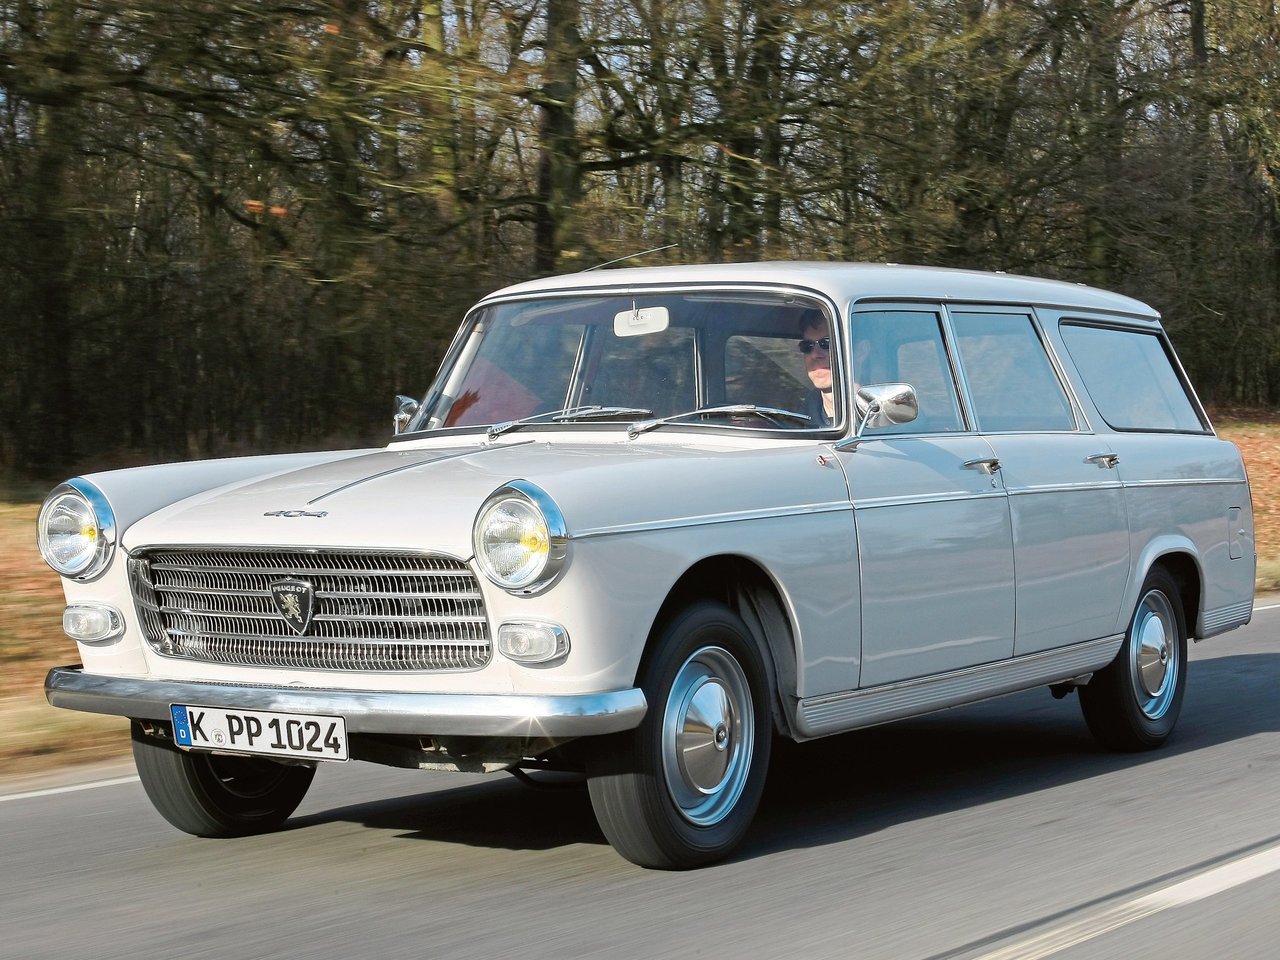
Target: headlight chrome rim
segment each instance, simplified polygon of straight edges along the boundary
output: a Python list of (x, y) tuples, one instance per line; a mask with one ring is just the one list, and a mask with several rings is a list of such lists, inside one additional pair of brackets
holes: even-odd
[[(569, 538), (564, 517), (555, 501), (537, 485), (525, 480), (514, 480), (497, 489), (482, 505), (477, 514), (473, 529), (473, 546), (476, 564), (487, 579), (508, 592), (525, 595), (541, 592), (558, 578), (568, 558)], [(544, 533), (546, 543), (542, 561), (522, 570), (515, 576), (506, 575), (494, 565), (487, 549), (485, 531), (493, 513), (508, 502), (516, 510), (527, 510)]]
[[(114, 514), (104, 494), (93, 484), (81, 478), (75, 478), (57, 486), (44, 501), (37, 519), (37, 543), (42, 557), (50, 567), (62, 576), (78, 581), (89, 581), (100, 575), (109, 565), (115, 550), (117, 529)], [(69, 562), (59, 562), (50, 523), (58, 509), (77, 501), (85, 507), (94, 529), (91, 546), (76, 552)]]

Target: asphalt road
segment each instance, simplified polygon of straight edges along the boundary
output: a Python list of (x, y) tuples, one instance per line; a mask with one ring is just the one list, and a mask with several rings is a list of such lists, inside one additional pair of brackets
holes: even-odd
[(1137, 756), (1110, 755), (1094, 747), (1073, 697), (1058, 703), (1043, 690), (789, 749), (775, 763), (763, 808), (742, 851), (730, 862), (682, 875), (640, 870), (618, 858), (601, 838), (581, 783), (532, 790), (512, 778), (415, 773), (359, 764), (325, 767), (287, 830), (231, 842), (188, 838), (161, 821), (126, 768), (119, 776), (0, 795), (0, 958), (218, 958), (508, 958), (827, 958), (951, 960), (1280, 958), (1280, 608), (1261, 603), (1252, 625), (1194, 647), (1181, 724), (1165, 750)]

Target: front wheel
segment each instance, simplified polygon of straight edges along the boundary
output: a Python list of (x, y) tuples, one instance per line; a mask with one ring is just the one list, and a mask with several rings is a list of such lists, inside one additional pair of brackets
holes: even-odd
[(1123, 645), (1115, 660), (1080, 689), (1080, 701), (1086, 722), (1097, 740), (1115, 750), (1138, 751), (1161, 746), (1172, 732), (1179, 715), (1185, 689), (1187, 654), (1187, 633), (1178, 585), (1167, 571), (1157, 568), (1147, 576)]
[(588, 765), (588, 784), (593, 807), (604, 834), (619, 853), (640, 866), (679, 870), (724, 858), (742, 840), (758, 806), (768, 764), (772, 736), (768, 676), (759, 651), (741, 618), (720, 603), (702, 602), (686, 608), (664, 628), (640, 682), (649, 706), (641, 726), (598, 743)]
[(314, 766), (283, 764), (267, 758), (227, 756), (182, 751), (164, 741), (147, 736), (136, 721), (132, 725), (134, 761), (142, 784), (155, 809), (171, 824), (184, 832), (203, 837), (231, 837), (262, 833), (275, 828), (295, 810), (307, 792), (315, 773)]

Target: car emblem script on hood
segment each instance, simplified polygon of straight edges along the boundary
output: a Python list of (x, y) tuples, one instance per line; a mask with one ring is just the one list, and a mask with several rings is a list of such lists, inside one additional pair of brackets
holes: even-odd
[(314, 610), (315, 592), (312, 584), (303, 580), (292, 578), (271, 581), (269, 589), (277, 610), (292, 629), (299, 635), (305, 635), (312, 620)]

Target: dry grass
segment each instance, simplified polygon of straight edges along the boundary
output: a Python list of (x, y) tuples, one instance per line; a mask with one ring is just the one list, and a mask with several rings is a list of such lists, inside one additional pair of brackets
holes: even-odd
[(1280, 591), (1280, 417), (1264, 419), (1255, 417), (1248, 419), (1230, 419), (1217, 422), (1219, 433), (1225, 438), (1235, 442), (1242, 452), (1250, 479), (1258, 555), (1258, 590), (1265, 592)]
[[(76, 646), (60, 630), (63, 599), (58, 577), (45, 566), (35, 547), (34, 524), (38, 503), (0, 503), (0, 661), (5, 666), (0, 676), (0, 772), (7, 775), (28, 772), (82, 758), (86, 761), (123, 757), (130, 751), (126, 720), (48, 707), (43, 695), (43, 677), (51, 666), (77, 662)], [(1280, 590), (1280, 420), (1254, 416), (1246, 418), (1218, 418), (1219, 433), (1238, 444), (1248, 466), (1255, 512), (1259, 558), (1259, 591)]]

